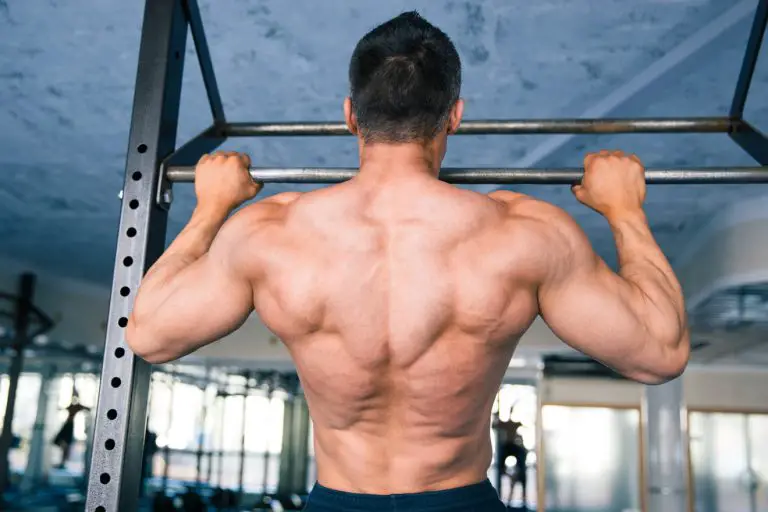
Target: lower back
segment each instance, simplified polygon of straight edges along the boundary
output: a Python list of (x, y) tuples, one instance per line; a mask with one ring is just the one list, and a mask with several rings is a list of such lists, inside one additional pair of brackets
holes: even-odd
[(406, 368), (390, 363), (369, 367), (356, 361), (343, 347), (348, 343), (339, 338), (324, 336), (322, 340), (307, 339), (291, 346), (314, 422), (315, 448), (319, 482), (326, 487), (343, 491), (373, 494), (397, 494), (454, 488), (484, 480), (491, 460), (490, 415), (492, 403), (515, 346), (514, 338), (501, 346), (490, 346), (486, 341), (453, 332), (436, 340), (417, 362)]

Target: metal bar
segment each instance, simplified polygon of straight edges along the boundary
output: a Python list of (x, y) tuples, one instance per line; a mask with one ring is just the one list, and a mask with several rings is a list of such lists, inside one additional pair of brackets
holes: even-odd
[[(262, 490), (263, 494), (267, 494), (268, 490), (269, 476), (268, 474), (270, 461), (269, 438), (268, 434), (265, 438), (263, 473), (263, 485)], [(274, 395), (275, 385), (274, 387), (274, 382), (271, 378), (267, 386), (266, 392), (267, 406), (267, 410), (269, 410), (271, 406), (271, 402)]]
[[(163, 169), (168, 166), (183, 165), (195, 165), (202, 155), (211, 152), (224, 142), (227, 138), (217, 134), (215, 124), (200, 133), (176, 150), (163, 161), (161, 168)], [(156, 200), (157, 204), (164, 209), (168, 209), (172, 201), (172, 185), (165, 176), (165, 172), (161, 172), (159, 176), (159, 182), (157, 187)]]
[[(292, 468), (294, 457), (294, 442), (293, 438), (295, 433), (293, 426), (294, 407), (292, 405), (296, 397), (292, 397), (284, 402), (283, 422), (283, 430), (282, 443), (280, 455), (280, 468), (277, 493), (281, 495), (287, 495), (294, 492), (294, 486)], [(264, 493), (267, 493), (265, 488)]]
[[(202, 486), (202, 462), (205, 448), (204, 444), (204, 440), (206, 436), (206, 426), (208, 405), (208, 401), (207, 385), (202, 389), (203, 393), (203, 401), (201, 409), (200, 424), (200, 432), (198, 436), (198, 444), (196, 456), (196, 483), (199, 490)], [(206, 367), (206, 379), (210, 379), (210, 367)]]
[[(8, 373), (9, 379), (9, 385), (6, 406), (0, 438), (0, 489), (5, 489), (9, 482), (10, 470), (8, 456), (13, 437), (12, 427), (19, 382), (23, 367), (25, 346), (28, 342), (28, 331), (30, 320), (31, 307), (35, 286), (35, 278), (33, 274), (26, 273), (21, 275), (19, 285), (19, 292), (17, 296), (14, 317), (14, 336), (13, 347), (14, 353)], [(0, 493), (0, 509), (3, 504), (2, 493)]]
[(734, 95), (730, 112), (731, 116), (739, 119), (743, 117), (744, 110), (761, 47), (768, 20), (768, 0), (760, 0), (756, 10), (754, 19)]
[(164, 250), (168, 213), (154, 203), (162, 159), (173, 153), (176, 139), (187, 30), (183, 9), (179, 0), (146, 0), (140, 46), (117, 246), (104, 355), (95, 425), (93, 454), (90, 472), (86, 506), (87, 511), (118, 512), (138, 510), (140, 479), (147, 418), (147, 404), (151, 367), (132, 353), (125, 345), (124, 330), (142, 275)]
[(688, 510), (688, 467), (686, 456), (685, 442), (687, 438), (686, 423), (681, 419), (687, 416), (684, 402), (682, 377), (663, 384), (656, 386), (645, 385), (641, 409), (646, 467), (645, 467), (647, 487), (643, 490), (649, 505), (647, 509), (656, 512), (679, 512)]
[(768, 137), (764, 134), (745, 121), (741, 121), (730, 135), (731, 138), (759, 163), (764, 166), (768, 166)]
[[(463, 121), (456, 134), (471, 135), (510, 134), (606, 134), (629, 133), (728, 133), (731, 129), (733, 120), (726, 117), (701, 117), (697, 118), (617, 119), (555, 119), (485, 120)], [(220, 135), (231, 137), (272, 136), (321, 136), (350, 135), (346, 125), (340, 122), (287, 122), (283, 123), (228, 123), (218, 128)]]
[(171, 155), (167, 157), (163, 163), (164, 166), (193, 165), (205, 154), (213, 151), (226, 140), (226, 137), (220, 135), (220, 134), (215, 126), (211, 126), (206, 129), (174, 151)]
[[(457, 184), (548, 184), (553, 185), (578, 183), (581, 179), (584, 169), (576, 168), (541, 168), (521, 169), (499, 168), (444, 168), (439, 177), (446, 182)], [(759, 167), (724, 167), (722, 168), (662, 168), (646, 170), (646, 181), (650, 184), (759, 183), (768, 183), (768, 169)], [(355, 168), (251, 168), (251, 175), (254, 180), (265, 183), (308, 183), (320, 184), (337, 183), (353, 178), (359, 171)], [(194, 182), (194, 167), (172, 167), (167, 170), (167, 178), (172, 182)]]
[(49, 412), (49, 398), (51, 398), (51, 389), (56, 370), (55, 365), (46, 365), (40, 373), (40, 389), (38, 395), (37, 407), (35, 421), (31, 438), (27, 466), (19, 486), (22, 492), (28, 493), (45, 485), (46, 475), (45, 467), (46, 465), (45, 456), (47, 440), (45, 438), (45, 429)]
[(205, 32), (198, 5), (196, 0), (183, 0), (183, 4), (186, 16), (194, 42), (202, 75), (212, 114), (214, 123), (218, 124), (226, 122), (223, 106), (214, 70)]
[(167, 377), (167, 381), (169, 393), (169, 400), (167, 422), (165, 433), (166, 443), (163, 450), (164, 462), (162, 480), (162, 492), (164, 495), (167, 491), (171, 456), (170, 441), (172, 429), (174, 405), (174, 394), (175, 382), (173, 377)]
[(226, 399), (228, 395), (226, 393), (219, 395), (221, 398), (221, 410), (219, 416), (219, 444), (217, 475), (217, 484), (220, 489), (223, 488), (222, 483), (223, 479), (224, 449), (223, 450), (224, 442), (224, 427), (226, 408)]
[(250, 387), (250, 372), (246, 372), (244, 375), (246, 382), (243, 396), (240, 445), (239, 458), (238, 491), (238, 504), (243, 503), (244, 493), (244, 477), (246, 457), (246, 438), (247, 416), (247, 399), (249, 395)]

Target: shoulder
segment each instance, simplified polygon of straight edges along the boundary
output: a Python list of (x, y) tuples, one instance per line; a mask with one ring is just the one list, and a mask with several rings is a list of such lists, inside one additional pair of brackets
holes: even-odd
[(567, 239), (582, 236), (583, 232), (572, 216), (563, 209), (553, 204), (522, 194), (509, 191), (496, 191), (488, 195), (490, 198), (503, 205), (508, 218), (516, 224), (523, 220), (529, 221), (538, 233), (557, 238), (563, 237)]
[(263, 238), (262, 234), (268, 233), (273, 234), (276, 228), (283, 225), (292, 204), (298, 200), (300, 193), (289, 192), (271, 196), (243, 207), (238, 210), (225, 221), (216, 238), (219, 245), (235, 246), (241, 249), (252, 245), (248, 242), (256, 241)]
[(243, 230), (250, 231), (284, 219), (293, 204), (301, 197), (301, 193), (295, 192), (286, 192), (271, 196), (243, 207), (231, 216), (225, 223), (225, 228), (238, 231)]
[(528, 249), (537, 255), (537, 261), (546, 267), (567, 268), (586, 262), (591, 262), (594, 258), (594, 252), (587, 236), (583, 230), (570, 214), (556, 205), (521, 194), (503, 191), (494, 192), (492, 199), (501, 202), (506, 209), (508, 231), (524, 236)]

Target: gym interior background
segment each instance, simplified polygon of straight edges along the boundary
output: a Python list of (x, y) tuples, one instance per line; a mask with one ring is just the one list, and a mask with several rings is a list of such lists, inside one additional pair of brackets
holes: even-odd
[[(4, 510), (84, 510), (115, 254), (144, 9), (141, 2), (51, 2), (0, 2), (0, 287), (3, 378), (0, 387), (0, 413), (13, 409), (12, 422), (5, 421), (0, 447), (8, 456)], [(713, 183), (651, 186), (646, 208), (655, 234), (684, 285), (693, 331), (692, 362), (683, 377), (658, 391), (649, 392), (568, 351), (540, 321), (533, 325), (512, 361), (493, 413), (520, 422), (527, 456), (528, 488), (524, 505), (520, 486), (514, 488), (511, 506), (550, 511), (650, 511), (659, 495), (682, 494), (690, 511), (768, 511), (768, 190), (767, 185)], [(505, 0), (352, 2), (347, 0), (223, 2), (200, 0), (199, 9), (227, 121), (339, 121), (346, 88), (346, 64), (356, 40), (372, 26), (404, 10), (417, 9), (455, 39), (464, 64), (464, 96), (468, 119), (728, 117), (749, 44), (764, 31), (766, 2), (755, 0), (631, 0), (509, 2)], [(311, 423), (286, 351), (254, 316), (236, 334), (173, 365), (152, 368), (148, 408), (148, 468), (138, 506), (146, 510), (291, 509), (313, 482)], [(476, 135), (452, 138), (446, 165), (450, 167), (578, 168), (585, 151), (606, 147), (636, 152), (650, 168), (751, 167), (768, 164), (764, 145), (746, 153), (724, 133)], [(222, 148), (249, 151), (258, 167), (355, 166), (356, 148), (349, 137), (270, 137), (228, 139)], [(177, 146), (191, 139), (211, 124), (211, 108), (190, 34), (185, 53)], [(565, 185), (514, 185), (514, 189), (551, 201), (567, 209), (584, 227), (601, 256), (615, 265), (611, 234), (601, 218), (575, 203)], [(768, 131), (768, 51), (764, 48), (757, 62), (743, 116), (757, 130)], [(175, 185), (167, 239), (179, 232), (194, 205), (191, 186)], [(90, 408), (73, 415), (69, 457), (61, 463), (60, 432), (74, 403)], [(264, 195), (319, 185), (268, 184)], [(479, 191), (493, 191), (494, 185), (467, 185)], [(497, 483), (495, 463), (488, 475)], [(505, 495), (511, 481), (501, 480)]]

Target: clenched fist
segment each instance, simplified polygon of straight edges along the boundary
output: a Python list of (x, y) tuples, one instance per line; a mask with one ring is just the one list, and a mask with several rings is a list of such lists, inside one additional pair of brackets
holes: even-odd
[(250, 175), (249, 169), (251, 162), (249, 155), (233, 152), (217, 152), (210, 155), (204, 155), (198, 162), (195, 173), (195, 191), (199, 207), (206, 208), (233, 210), (246, 201), (256, 196), (261, 189), (263, 185), (254, 181)]
[(574, 194), (580, 202), (607, 217), (615, 217), (641, 210), (646, 194), (645, 172), (641, 161), (634, 155), (626, 156), (620, 151), (602, 151), (586, 155), (584, 162), (585, 172), (581, 183), (572, 188)]

